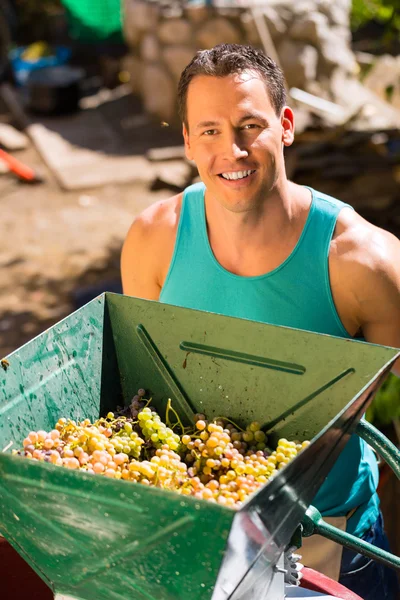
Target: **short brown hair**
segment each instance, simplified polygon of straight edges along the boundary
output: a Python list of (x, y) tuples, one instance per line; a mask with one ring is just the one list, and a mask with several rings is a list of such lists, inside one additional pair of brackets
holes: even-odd
[(220, 44), (208, 50), (200, 50), (182, 72), (178, 86), (178, 109), (181, 120), (187, 127), (187, 93), (189, 85), (195, 76), (204, 75), (218, 77), (225, 77), (229, 75), (242, 73), (247, 70), (257, 73), (265, 84), (275, 111), (278, 116), (286, 102), (286, 96), (283, 72), (277, 64), (268, 56), (264, 52), (249, 45), (231, 44)]

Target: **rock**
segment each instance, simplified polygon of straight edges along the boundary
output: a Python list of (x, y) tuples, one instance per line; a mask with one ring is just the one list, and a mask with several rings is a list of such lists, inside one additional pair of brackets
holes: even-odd
[(355, 57), (359, 65), (365, 66), (369, 67), (373, 65), (377, 57), (373, 54), (368, 52), (359, 51), (355, 51)]
[(192, 28), (189, 22), (182, 19), (168, 19), (159, 24), (157, 32), (157, 35), (161, 43), (166, 44), (176, 44), (181, 45), (190, 43), (192, 39)]
[(176, 93), (176, 89), (171, 76), (167, 73), (165, 69), (158, 65), (146, 64), (143, 70), (143, 81), (142, 85), (144, 106), (149, 113), (158, 117), (168, 122), (175, 117)]
[(176, 84), (178, 83), (182, 72), (192, 59), (195, 53), (190, 47), (186, 46), (177, 46), (167, 46), (163, 48), (163, 57), (166, 64), (173, 77)]
[(286, 38), (278, 47), (278, 52), (282, 68), (289, 87), (304, 87), (305, 82), (316, 79), (318, 59), (318, 52), (315, 47), (309, 45), (305, 45), (300, 42), (292, 41)]
[(397, 86), (400, 79), (400, 57), (396, 57), (389, 55), (383, 55), (376, 59), (373, 65), (363, 81), (364, 85), (383, 99), (388, 100), (388, 88)]
[(161, 7), (160, 14), (163, 19), (170, 19), (174, 18), (179, 19), (184, 17), (184, 9), (182, 5), (180, 4), (174, 4), (170, 5), (161, 5)]
[(378, 96), (356, 79), (347, 75), (340, 69), (336, 69), (332, 72), (331, 81), (331, 92), (335, 101), (348, 109), (349, 115), (353, 115), (351, 129), (358, 130), (390, 130), (400, 128), (400, 111), (397, 110)]
[(143, 60), (147, 62), (157, 62), (160, 58), (161, 55), (160, 50), (160, 44), (158, 40), (156, 35), (149, 33), (144, 36), (140, 44), (140, 55)]
[(129, 75), (129, 85), (131, 89), (134, 94), (141, 94), (142, 87), (143, 67), (143, 62), (138, 58), (130, 54), (127, 54), (122, 58), (121, 63), (121, 71), (126, 71)]
[(318, 12), (314, 12), (309, 15), (305, 16), (294, 23), (289, 30), (288, 35), (291, 39), (306, 42), (318, 48), (320, 46), (321, 40), (324, 36), (324, 32), (329, 28), (328, 18), (324, 15)]
[(320, 0), (317, 6), (319, 11), (328, 17), (329, 21), (332, 25), (337, 25), (349, 28), (350, 18), (351, 4), (351, 0), (336, 0), (334, 3), (330, 0)]
[(289, 6), (291, 11), (292, 18), (292, 22), (295, 22), (297, 19), (315, 12), (316, 8), (316, 3), (312, 0), (302, 0), (295, 2), (290, 2)]
[(331, 25), (330, 30), (331, 34), (336, 36), (340, 44), (340, 42), (345, 44), (347, 48), (351, 51), (355, 58), (355, 53), (352, 52), (351, 48), (352, 36), (350, 28), (347, 26)]
[(138, 43), (140, 39), (140, 30), (137, 24), (135, 16), (134, 5), (136, 2), (136, 0), (123, 0), (122, 6), (123, 20), (123, 34), (126, 44), (130, 47), (134, 48)]
[[(268, 6), (263, 8), (257, 9), (257, 18), (264, 18), (270, 35), (274, 42), (281, 39), (287, 30), (287, 26), (284, 20), (276, 9)], [(241, 22), (245, 31), (246, 38), (246, 42), (252, 45), (258, 46), (262, 45), (254, 18), (251, 12), (246, 11), (241, 16)]]
[(353, 53), (347, 44), (340, 41), (333, 28), (324, 30), (324, 35), (320, 42), (320, 48), (321, 52), (320, 59), (320, 66), (325, 70), (331, 71), (332, 67), (339, 66), (347, 73), (355, 75), (358, 71), (358, 66)]
[(294, 107), (295, 127), (295, 136), (299, 135), (313, 124), (313, 117), (312, 113), (308, 110), (300, 106), (296, 106), (298, 107)]
[(137, 43), (141, 33), (154, 30), (157, 26), (159, 15), (159, 8), (157, 3), (144, 0), (123, 0), (123, 18), (125, 39), (129, 45)]
[(287, 26), (283, 18), (281, 17), (278, 9), (272, 7), (266, 6), (262, 11), (265, 21), (271, 36), (274, 41), (278, 40), (285, 34), (287, 30)]
[(245, 39), (247, 43), (256, 47), (261, 47), (261, 42), (255, 22), (253, 17), (250, 12), (245, 11), (241, 16), (241, 23), (243, 27), (245, 34)]
[(242, 39), (240, 31), (227, 20), (219, 17), (215, 19), (207, 22), (199, 29), (196, 35), (196, 43), (199, 48), (204, 49), (208, 49), (218, 44), (223, 43), (231, 44), (232, 43), (241, 43)]
[(330, 79), (319, 74), (318, 79), (312, 81), (308, 81), (304, 87), (306, 91), (319, 97), (326, 100), (330, 100), (331, 96), (329, 92), (330, 88)]
[(398, 82), (393, 91), (393, 93), (390, 99), (390, 104), (395, 108), (400, 111), (400, 80), (398, 80)]
[(191, 22), (197, 25), (203, 22), (213, 15), (213, 9), (209, 7), (202, 5), (195, 5), (187, 4), (185, 7), (185, 14), (189, 20)]

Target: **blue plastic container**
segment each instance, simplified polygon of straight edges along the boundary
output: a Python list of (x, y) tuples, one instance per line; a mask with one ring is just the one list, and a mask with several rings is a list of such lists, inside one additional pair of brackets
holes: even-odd
[(71, 51), (68, 47), (60, 46), (54, 47), (54, 55), (40, 58), (40, 59), (33, 61), (27, 61), (22, 58), (22, 56), (27, 47), (20, 47), (15, 49), (10, 52), (10, 58), (15, 77), (17, 84), (21, 86), (25, 85), (31, 72), (35, 71), (42, 68), (58, 66), (67, 64), (71, 56)]

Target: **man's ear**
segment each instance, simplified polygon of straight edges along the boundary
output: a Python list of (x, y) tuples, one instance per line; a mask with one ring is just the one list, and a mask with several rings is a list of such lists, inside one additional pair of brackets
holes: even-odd
[(285, 106), (282, 111), (281, 119), (282, 129), (282, 141), (285, 146), (289, 146), (293, 144), (294, 138), (294, 130), (295, 126), (294, 121), (294, 116), (293, 112), (291, 108), (287, 106)]
[(189, 134), (185, 124), (183, 124), (182, 132), (183, 134), (186, 158), (191, 161), (193, 160), (193, 155), (191, 151), (190, 143), (189, 138)]

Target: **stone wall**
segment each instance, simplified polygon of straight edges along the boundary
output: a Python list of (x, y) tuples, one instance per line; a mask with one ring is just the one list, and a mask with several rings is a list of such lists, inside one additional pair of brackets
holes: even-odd
[(162, 4), (158, 1), (142, 0), (122, 0), (123, 6), (125, 38), (131, 52), (125, 59), (124, 69), (129, 72), (133, 91), (142, 97), (146, 111), (169, 123), (177, 123), (176, 90), (181, 72), (197, 50), (209, 48), (219, 43), (246, 43), (263, 48), (262, 31), (264, 23), (285, 74), (289, 88), (294, 86), (335, 102), (341, 94), (336, 92), (339, 83), (357, 74), (358, 66), (350, 47), (349, 13), (351, 0), (292, 0), (280, 1), (274, 0), (253, 6), (253, 10), (247, 7), (195, 6), (188, 4)]

